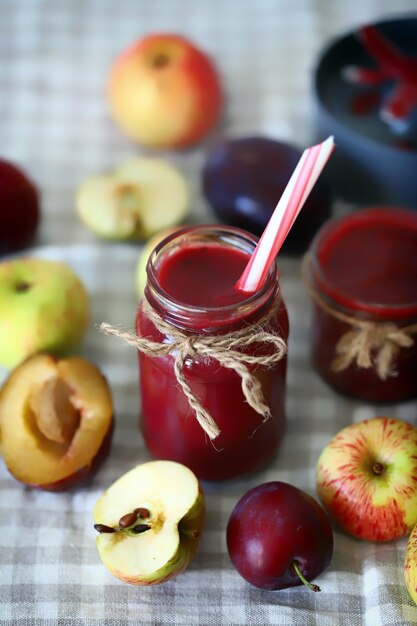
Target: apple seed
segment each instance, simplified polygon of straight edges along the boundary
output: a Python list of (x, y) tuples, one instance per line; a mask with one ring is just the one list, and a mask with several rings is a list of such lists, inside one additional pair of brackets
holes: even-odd
[(44, 382), (42, 386), (32, 393), (29, 400), (29, 404), (35, 416), (37, 425), (42, 434), (51, 441), (58, 443), (69, 443), (72, 439), (80, 423), (80, 414), (70, 400), (71, 391), (69, 387), (64, 381), (57, 377), (53, 377)]
[(120, 519), (119, 524), (120, 528), (127, 528), (133, 525), (137, 521), (138, 515), (134, 512), (123, 515)]
[(138, 534), (139, 534), (151, 529), (151, 526), (147, 524), (138, 524), (131, 529), (133, 533)]
[(108, 526), (104, 524), (95, 524), (94, 527), (94, 529), (100, 533), (113, 533), (117, 531), (112, 527)]
[(132, 512), (134, 513), (139, 517), (143, 519), (148, 518), (150, 517), (150, 513), (148, 509), (141, 507), (137, 508)]

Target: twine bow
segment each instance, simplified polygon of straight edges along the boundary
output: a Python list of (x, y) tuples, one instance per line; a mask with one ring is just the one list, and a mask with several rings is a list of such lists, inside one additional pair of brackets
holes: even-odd
[[(259, 366), (270, 367), (279, 362), (287, 352), (286, 342), (269, 328), (269, 324), (278, 307), (273, 307), (269, 314), (255, 324), (249, 324), (238, 330), (220, 335), (191, 335), (183, 332), (167, 322), (144, 300), (142, 305), (146, 315), (161, 334), (168, 338), (169, 343), (156, 342), (146, 337), (139, 337), (132, 332), (124, 331), (105, 322), (100, 324), (100, 330), (106, 334), (115, 336), (149, 356), (160, 357), (172, 355), (174, 359), (174, 372), (179, 385), (186, 397), (200, 425), (211, 439), (215, 439), (221, 432), (210, 414), (203, 406), (186, 381), (184, 373), (185, 362), (188, 357), (206, 357), (218, 361), (220, 365), (236, 372), (241, 379), (242, 391), (247, 402), (258, 414), (262, 415), (264, 421), (270, 417), (270, 410), (264, 399), (260, 380), (250, 371), (249, 366)], [(254, 345), (264, 345), (270, 349), (268, 354), (246, 354), (244, 349)]]
[(337, 355), (330, 366), (335, 371), (341, 371), (347, 368), (352, 362), (356, 362), (358, 367), (367, 368), (374, 366), (379, 377), (384, 380), (391, 376), (396, 376), (397, 372), (393, 366), (394, 358), (400, 349), (410, 347), (415, 343), (412, 337), (404, 330), (391, 323), (382, 323), (378, 324), (370, 323), (364, 323), (355, 327), (343, 335), (338, 342), (335, 349)]

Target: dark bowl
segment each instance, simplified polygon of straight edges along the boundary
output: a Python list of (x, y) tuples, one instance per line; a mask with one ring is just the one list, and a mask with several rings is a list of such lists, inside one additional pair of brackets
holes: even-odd
[[(349, 66), (355, 65), (370, 68), (378, 66), (352, 31), (332, 42), (320, 55), (314, 74), (313, 90), (316, 103), (316, 134), (319, 141), (332, 134), (335, 138), (336, 148), (326, 168), (326, 176), (336, 196), (355, 203), (375, 203), (394, 204), (417, 209), (417, 110), (410, 116), (407, 126), (402, 129), (396, 128), (381, 119), (377, 104), (369, 106), (369, 102), (375, 97), (381, 102), (393, 86), (388, 83), (377, 89), (349, 83), (342, 73)], [(417, 58), (417, 15), (380, 22), (373, 24), (393, 45), (406, 54)], [(368, 98), (368, 105), (364, 106)]]

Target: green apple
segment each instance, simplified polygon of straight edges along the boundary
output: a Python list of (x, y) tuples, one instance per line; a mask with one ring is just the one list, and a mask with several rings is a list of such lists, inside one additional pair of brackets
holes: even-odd
[(155, 247), (165, 238), (177, 231), (177, 228), (169, 228), (157, 233), (148, 240), (143, 246), (137, 261), (135, 275), (135, 286), (138, 297), (141, 298), (143, 294), (147, 280), (147, 275), (146, 268), (148, 260)]
[(90, 230), (100, 237), (117, 240), (144, 240), (161, 230), (179, 224), (187, 214), (189, 202), (188, 188), (183, 176), (176, 168), (166, 161), (154, 158), (137, 157), (124, 162), (114, 172), (90, 177), (81, 184), (76, 195), (76, 207), (80, 218)]
[(68, 265), (59, 262), (33, 258), (22, 258), (0, 263), (0, 364), (10, 368), (15, 366), (26, 357), (36, 352), (48, 352), (59, 355), (68, 353), (78, 345), (85, 333), (89, 319), (89, 296), (80, 279)]
[(404, 578), (407, 590), (415, 604), (417, 604), (417, 523), (413, 529), (408, 539), (405, 558), (404, 571)]
[(370, 541), (387, 541), (407, 535), (417, 522), (417, 428), (411, 424), (401, 420), (385, 417), (376, 417), (347, 427), (340, 431), (323, 450), (317, 464), (317, 488), (320, 499), (332, 518), (348, 533), (358, 538)]
[(135, 585), (151, 585), (161, 583), (181, 573), (187, 566), (197, 547), (203, 526), (205, 506), (203, 493), (198, 480), (191, 470), (181, 464), (169, 461), (152, 461), (135, 467), (120, 478), (108, 488), (96, 502), (94, 509), (95, 528), (100, 533), (96, 540), (98, 551), (104, 565), (115, 576), (125, 582)]

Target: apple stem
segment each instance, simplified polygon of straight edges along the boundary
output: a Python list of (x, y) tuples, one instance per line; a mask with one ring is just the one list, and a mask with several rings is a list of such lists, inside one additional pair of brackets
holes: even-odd
[(31, 287), (31, 285), (29, 282), (25, 281), (22, 280), (17, 283), (15, 287), (15, 291), (18, 293), (24, 293), (28, 291)]
[(383, 464), (379, 462), (374, 462), (372, 468), (373, 473), (379, 476), (383, 474), (384, 470), (385, 469)]
[(200, 537), (200, 533), (199, 531), (195, 529), (181, 528), (180, 530), (181, 534), (188, 536), (194, 539), (198, 539)]
[(303, 575), (300, 570), (298, 562), (294, 559), (291, 563), (296, 573), (304, 585), (308, 587), (310, 589), (315, 592), (317, 592), (321, 591), (320, 587), (317, 585), (307, 580)]

